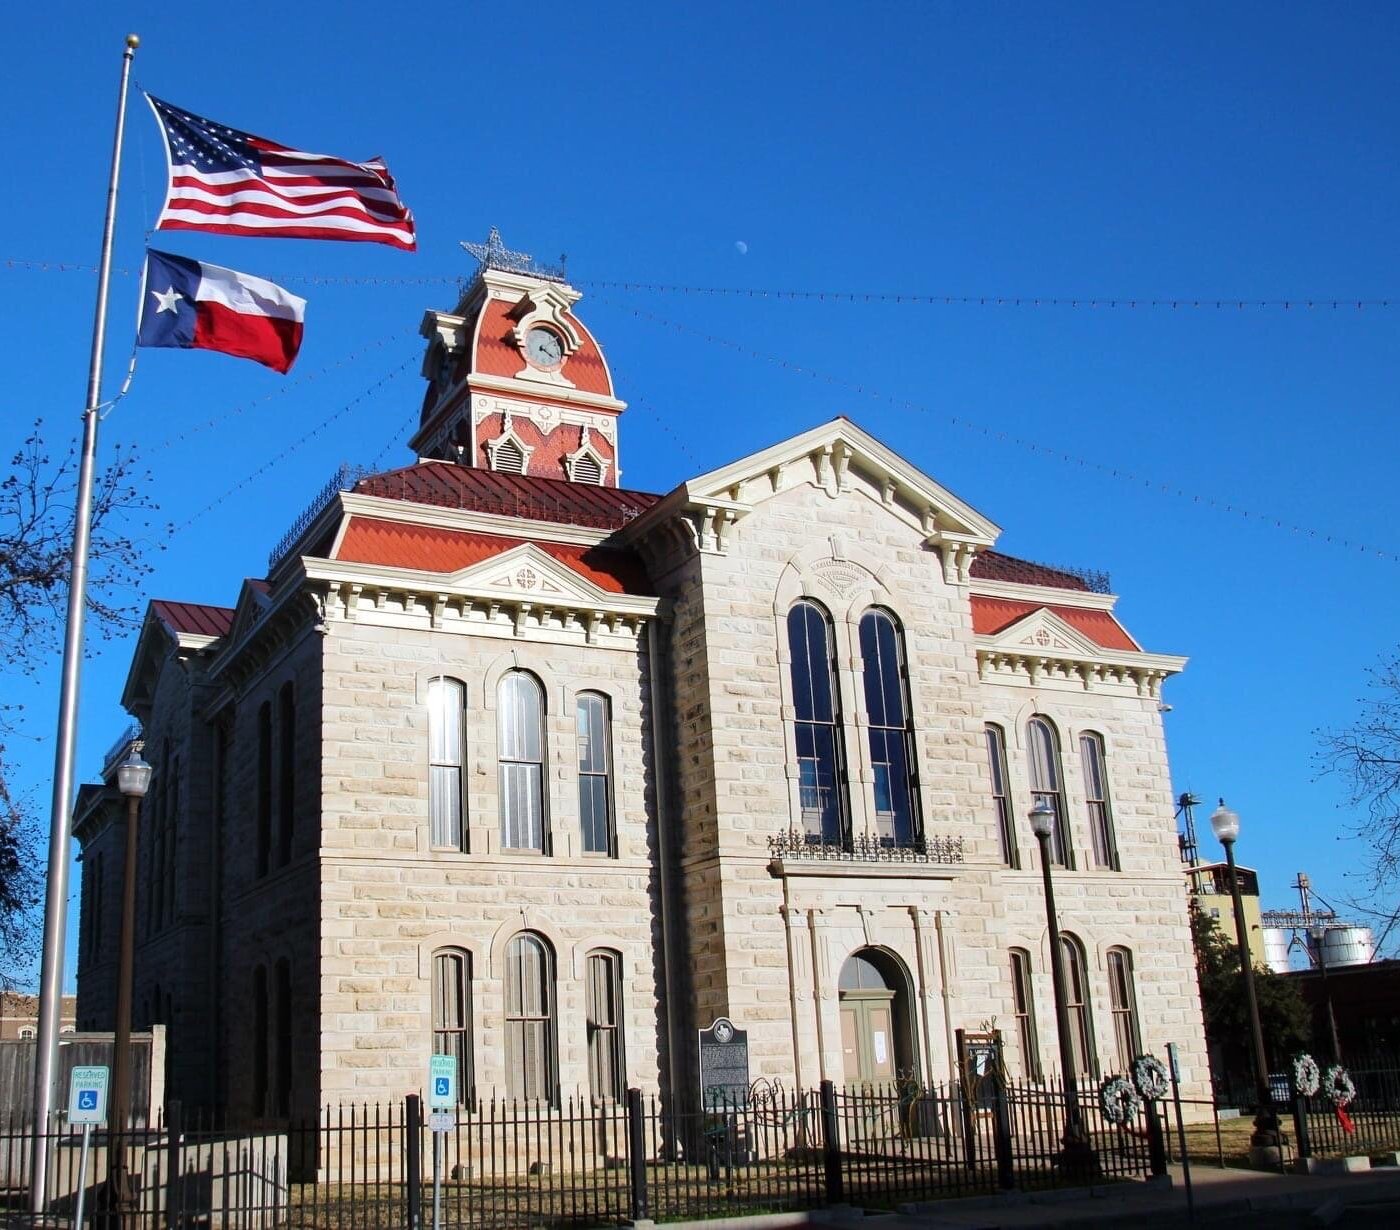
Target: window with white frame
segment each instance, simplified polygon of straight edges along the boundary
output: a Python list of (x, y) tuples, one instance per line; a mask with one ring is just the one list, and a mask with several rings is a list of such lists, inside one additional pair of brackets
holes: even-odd
[(433, 1054), (452, 1056), (456, 1071), (456, 1090), (459, 1103), (471, 1104), (473, 1085), (471, 1031), (470, 955), (464, 950), (453, 947), (435, 951), (432, 960), (432, 1004)]
[(498, 737), (501, 843), (503, 848), (546, 852), (544, 785), (544, 695), (539, 681), (527, 672), (515, 670), (503, 676), (498, 689)]
[(1061, 935), (1061, 949), (1063, 957), (1066, 1007), (1069, 1024), (1071, 1051), (1077, 1077), (1097, 1077), (1097, 1061), (1085, 953), (1082, 945), (1077, 938), (1067, 932)]
[(1094, 732), (1087, 732), (1080, 736), (1080, 756), (1084, 781), (1088, 821), (1095, 865), (1099, 867), (1120, 870), (1120, 866), (1113, 825), (1108, 786), (1105, 749), (1102, 736)]
[(1135, 993), (1132, 953), (1125, 947), (1115, 947), (1108, 950), (1107, 965), (1116, 1053), (1120, 1072), (1129, 1074), (1133, 1060), (1142, 1052)]
[(515, 935), (507, 945), (505, 979), (506, 1017), (505, 1058), (509, 1094), (514, 1098), (552, 1102), (556, 1093), (556, 1086), (553, 953), (542, 937), (527, 931)]
[(465, 687), (459, 680), (439, 676), (429, 682), (427, 691), (429, 748), (429, 803), (431, 843), (434, 847), (444, 847), (461, 850), (466, 848), (463, 818), (464, 781), (464, 729)]
[(595, 692), (579, 693), (576, 702), (576, 730), (578, 750), (578, 785), (582, 848), (585, 853), (614, 854), (613, 828), (611, 820), (610, 759), (610, 725), (607, 697)]
[(595, 1099), (620, 1099), (624, 1096), (626, 1080), (622, 1050), (621, 955), (611, 950), (596, 950), (588, 954), (586, 962), (586, 1022), (589, 1070), (590, 1094)]
[(1073, 856), (1065, 825), (1066, 814), (1061, 780), (1058, 733), (1050, 720), (1037, 714), (1027, 722), (1027, 739), (1032, 797), (1034, 801), (1046, 800), (1054, 811), (1054, 821), (1049, 843), (1052, 865), (1073, 868)]

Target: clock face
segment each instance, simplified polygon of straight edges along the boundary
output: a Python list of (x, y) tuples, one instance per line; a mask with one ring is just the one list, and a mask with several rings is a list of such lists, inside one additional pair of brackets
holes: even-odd
[(551, 329), (540, 327), (530, 329), (526, 339), (526, 355), (531, 362), (539, 366), (549, 368), (559, 367), (563, 360), (563, 344), (561, 338)]

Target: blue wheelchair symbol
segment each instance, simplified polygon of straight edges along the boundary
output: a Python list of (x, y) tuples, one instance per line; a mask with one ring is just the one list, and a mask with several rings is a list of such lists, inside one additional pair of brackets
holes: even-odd
[(442, 1097), (450, 1096), (450, 1079), (446, 1077), (437, 1077), (435, 1080), (435, 1096)]
[(96, 1090), (90, 1089), (79, 1090), (78, 1097), (78, 1109), (85, 1111), (97, 1110), (98, 1102), (98, 1095)]

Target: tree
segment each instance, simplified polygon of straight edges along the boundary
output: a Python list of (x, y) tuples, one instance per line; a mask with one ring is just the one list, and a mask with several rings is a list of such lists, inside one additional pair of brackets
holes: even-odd
[[(3, 676), (36, 675), (40, 670), (57, 669), (56, 652), (61, 644), (68, 596), (77, 486), (77, 456), (71, 451), (55, 463), (45, 446), (39, 422), (12, 457), (9, 474), (0, 483), (0, 656), (4, 659)], [(134, 452), (116, 449), (113, 460), (94, 482), (87, 607), (93, 631), (105, 640), (138, 625), (138, 583), (152, 570), (146, 556), (164, 544), (150, 516), (156, 508), (145, 493), (150, 475), (138, 473)], [(31, 967), (43, 933), (37, 907), (42, 897), (45, 826), (13, 785), (13, 765), (3, 739), (17, 728), (21, 706), (0, 702), (0, 989), (9, 987)], [(13, 695), (12, 681), (4, 694)]]
[[(1252, 1083), (1251, 1029), (1237, 942), (1223, 933), (1218, 923), (1198, 908), (1191, 909), (1191, 921), (1206, 1032), (1213, 1058), (1220, 1060), (1216, 1078), (1234, 1086)], [(1267, 1059), (1273, 1071), (1284, 1070), (1285, 1061), (1308, 1044), (1311, 1033), (1311, 1014), (1296, 985), (1256, 963), (1253, 968), (1256, 994)]]
[(1370, 849), (1370, 869), (1374, 891), (1383, 894), (1386, 907), (1379, 916), (1393, 919), (1397, 911), (1393, 892), (1400, 879), (1400, 656), (1370, 669), (1368, 694), (1361, 699), (1358, 720), (1344, 729), (1319, 732), (1318, 763), (1323, 773), (1337, 773), (1348, 785), (1350, 806), (1364, 809), (1363, 819), (1353, 825), (1353, 831)]

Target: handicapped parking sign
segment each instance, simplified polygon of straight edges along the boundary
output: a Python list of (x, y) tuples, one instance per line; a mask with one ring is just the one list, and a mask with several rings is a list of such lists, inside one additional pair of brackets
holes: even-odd
[(445, 1055), (433, 1055), (430, 1060), (429, 1081), (429, 1105), (432, 1109), (456, 1107), (457, 1102), (456, 1082), (457, 1078), (457, 1062), (455, 1056)]
[(70, 1124), (98, 1124), (105, 1121), (109, 1070), (104, 1065), (75, 1066), (71, 1073), (68, 1118)]

